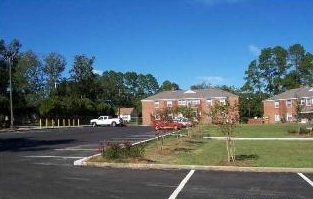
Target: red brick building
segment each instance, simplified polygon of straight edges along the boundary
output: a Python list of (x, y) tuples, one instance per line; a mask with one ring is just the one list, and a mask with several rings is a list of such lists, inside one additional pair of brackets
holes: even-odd
[(277, 95), (263, 101), (264, 117), (268, 117), (269, 123), (288, 122), (296, 122), (298, 117), (304, 122), (312, 122), (313, 108), (313, 88), (305, 87), (299, 88), (290, 90)]
[(201, 123), (209, 123), (210, 119), (207, 114), (212, 106), (217, 102), (224, 104), (228, 100), (232, 104), (238, 103), (239, 97), (229, 92), (223, 90), (210, 88), (210, 89), (189, 90), (185, 91), (184, 90), (166, 91), (161, 92), (142, 100), (141, 99), (142, 105), (142, 109), (143, 125), (151, 125), (151, 116), (155, 116), (156, 111), (161, 109), (168, 108), (174, 108), (180, 106), (189, 106), (193, 108), (195, 117), (199, 117)]

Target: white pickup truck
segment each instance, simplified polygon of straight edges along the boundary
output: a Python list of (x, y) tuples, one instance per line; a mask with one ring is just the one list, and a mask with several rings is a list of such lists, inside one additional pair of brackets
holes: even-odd
[(122, 126), (121, 125), (123, 124), (123, 120), (120, 118), (113, 118), (110, 116), (101, 116), (97, 119), (94, 119), (90, 120), (90, 123), (93, 127), (98, 126), (114, 126), (114, 127), (118, 125)]

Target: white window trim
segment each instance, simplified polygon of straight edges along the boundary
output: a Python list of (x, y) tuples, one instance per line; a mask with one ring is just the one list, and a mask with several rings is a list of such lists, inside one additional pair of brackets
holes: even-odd
[(275, 108), (279, 108), (279, 101), (274, 101), (274, 104)]
[(312, 99), (310, 98), (306, 98), (306, 106), (312, 106)]
[(275, 113), (274, 120), (275, 118), (275, 122), (280, 122), (280, 115), (276, 114)]
[(154, 108), (159, 108), (160, 102), (159, 101), (155, 101), (154, 104)]
[(206, 100), (206, 105), (208, 106), (212, 106), (213, 104), (213, 99), (211, 98), (207, 99)]
[(226, 105), (226, 98), (220, 98), (219, 101), (221, 105)]
[(173, 101), (169, 100), (167, 102), (166, 100), (167, 107), (173, 107)]
[(292, 108), (292, 100), (286, 100), (286, 107), (288, 108)]

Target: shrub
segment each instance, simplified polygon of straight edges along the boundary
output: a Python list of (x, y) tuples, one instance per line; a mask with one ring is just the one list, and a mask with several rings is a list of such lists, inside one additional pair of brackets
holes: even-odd
[(110, 160), (116, 159), (129, 158), (141, 157), (144, 155), (145, 151), (145, 144), (141, 144), (133, 145), (129, 142), (125, 142), (127, 141), (123, 142), (107, 142), (104, 144), (101, 143), (99, 149), (103, 157)]

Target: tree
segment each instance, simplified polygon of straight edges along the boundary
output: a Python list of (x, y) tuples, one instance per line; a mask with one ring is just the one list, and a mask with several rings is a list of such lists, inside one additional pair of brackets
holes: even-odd
[(179, 90), (179, 85), (173, 82), (168, 81), (170, 80), (165, 80), (162, 84), (160, 88), (159, 87), (159, 92), (163, 91), (178, 90)]
[(96, 91), (95, 82), (95, 75), (93, 72), (93, 65), (95, 58), (96, 57), (89, 58), (85, 55), (77, 55), (74, 57), (74, 61), (72, 69), (70, 71), (70, 79), (74, 82), (74, 86), (73, 90), (75, 91), (74, 96), (81, 98), (88, 98), (92, 100), (95, 100), (97, 95)]
[[(3, 81), (0, 81), (0, 87), (1, 91), (0, 96), (0, 102), (3, 103), (3, 107), (1, 107), (1, 112), (4, 113), (8, 110), (10, 109), (11, 117), (11, 128), (14, 124), (13, 125), (14, 118), (13, 113), (14, 105), (13, 107), (14, 101), (20, 99), (15, 95), (14, 94), (15, 98), (13, 98), (13, 93), (18, 94), (15, 92), (14, 83), (15, 79), (13, 77), (16, 70), (16, 66), (18, 61), (18, 56), (21, 45), (17, 39), (13, 39), (9, 45), (5, 45), (5, 44), (4, 40), (0, 40), (0, 63), (1, 67), (0, 72), (0, 77)], [(9, 98), (8, 99), (7, 92), (9, 90), (10, 90), (9, 94)], [(10, 104), (10, 108), (9, 109), (7, 105)], [(0, 114), (0, 118), (1, 116), (3, 114)]]
[(112, 70), (110, 71), (105, 71), (100, 78), (100, 89), (98, 99), (100, 99), (108, 103), (115, 104), (117, 103), (119, 98), (119, 94), (124, 90), (124, 77), (123, 73), (119, 72), (116, 72)]
[(43, 70), (44, 72), (47, 76), (47, 92), (48, 96), (52, 91), (56, 89), (56, 85), (60, 82), (62, 73), (65, 69), (66, 63), (66, 59), (61, 55), (57, 53), (54, 52), (49, 54), (44, 58), (44, 65)]
[(218, 126), (221, 131), (226, 138), (226, 140), (227, 158), (228, 162), (234, 162), (235, 160), (235, 144), (233, 139), (236, 127), (239, 122), (239, 111), (237, 102), (233, 103), (235, 104), (229, 104), (231, 103), (227, 100), (226, 99), (226, 104), (224, 105), (218, 102), (215, 103), (210, 112), (209, 115), (212, 119), (212, 123)]
[(212, 88), (213, 87), (211, 83), (208, 83), (204, 81), (203, 82), (195, 85), (193, 85), (189, 88), (192, 90), (205, 89)]
[(291, 89), (300, 87), (300, 85), (313, 85), (313, 55), (305, 50), (303, 46), (299, 44), (295, 44), (286, 49), (280, 46), (265, 48), (261, 50), (261, 53), (258, 58), (258, 62), (255, 60), (250, 63), (247, 70), (245, 72), (245, 85), (241, 88), (245, 91), (254, 93), (258, 92), (259, 93), (265, 92), (271, 96), (278, 94)]
[(20, 55), (18, 63), (16, 72), (15, 72), (14, 76), (16, 80), (16, 88), (19, 93), (22, 94), (25, 99), (27, 107), (28, 106), (33, 107), (37, 107), (37, 106), (43, 98), (44, 88), (43, 66), (37, 55), (33, 52), (29, 50), (25, 52)]

